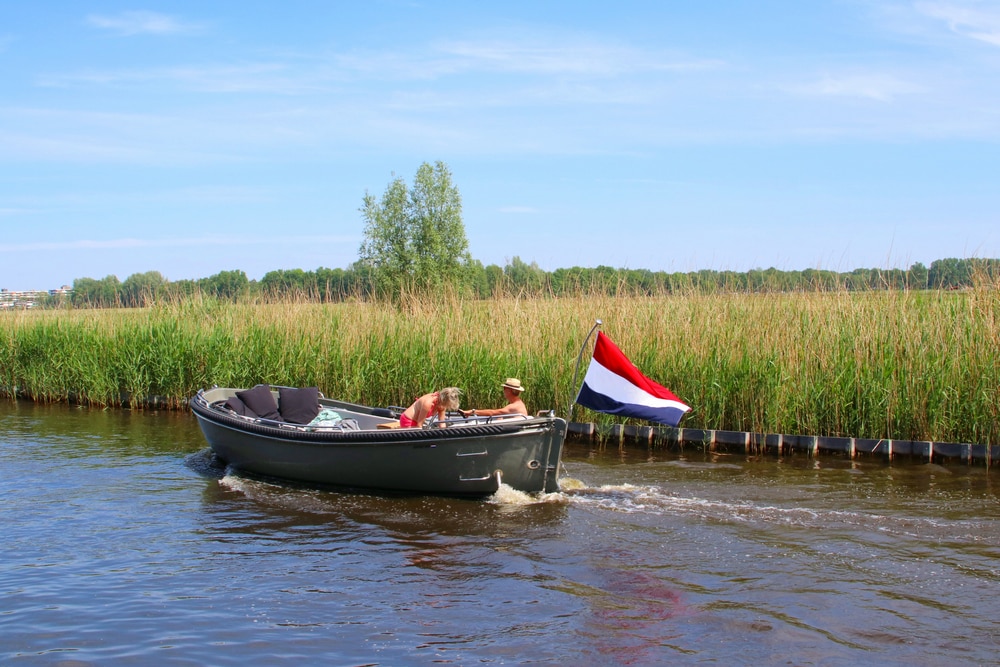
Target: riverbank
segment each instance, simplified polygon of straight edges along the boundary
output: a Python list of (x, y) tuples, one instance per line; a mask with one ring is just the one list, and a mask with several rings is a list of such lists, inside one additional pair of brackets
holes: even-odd
[[(519, 376), (528, 388), (525, 397), (530, 410), (554, 408), (560, 415), (568, 412), (589, 357), (589, 346), (577, 375), (576, 358), (595, 317), (604, 320), (603, 329), (645, 374), (670, 388), (694, 408), (681, 425), (688, 429), (752, 433), (803, 433), (826, 437), (925, 442), (1000, 443), (1000, 368), (995, 360), (1000, 344), (1000, 291), (992, 284), (961, 292), (907, 292), (693, 295), (658, 298), (583, 297), (568, 299), (409, 302), (399, 306), (358, 302), (339, 304), (231, 304), (197, 298), (147, 309), (24, 311), (0, 315), (0, 387), (32, 400), (143, 407), (150, 396), (162, 397), (154, 405), (182, 410), (197, 389), (208, 386), (250, 386), (259, 383), (320, 387), (326, 394), (373, 405), (405, 405), (415, 394), (453, 384), (464, 389), (463, 406), (486, 406), (499, 402), (498, 381), (507, 376)], [(573, 420), (611, 429), (617, 420), (575, 407)]]

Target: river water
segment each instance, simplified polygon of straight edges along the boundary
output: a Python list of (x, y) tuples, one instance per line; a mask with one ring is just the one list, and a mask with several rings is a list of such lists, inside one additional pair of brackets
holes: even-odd
[(0, 400), (0, 665), (271, 665), (291, 661), (330, 665), (530, 664), (615, 665), (712, 664), (858, 665), (976, 665), (1000, 663), (1000, 488), (996, 469), (863, 460), (687, 455), (567, 447), (564, 492), (536, 499), (506, 490), (484, 501), (351, 495), (240, 478), (215, 464), (190, 413), (110, 411)]

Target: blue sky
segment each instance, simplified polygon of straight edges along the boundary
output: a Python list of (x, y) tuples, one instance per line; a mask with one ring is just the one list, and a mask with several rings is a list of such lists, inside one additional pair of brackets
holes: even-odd
[(515, 256), (545, 268), (605, 265), (666, 271), (894, 267), (949, 257), (1000, 257), (1000, 1), (720, 0), (715, 2), (439, 1), (140, 2), (45, 0), (0, 5), (0, 288), (50, 289), (80, 279), (158, 270), (170, 281), (241, 269), (253, 280), (274, 269), (344, 267), (356, 260), (364, 226), (358, 209), (366, 191), (380, 196), (395, 175), (410, 183), (421, 162), (447, 162), (463, 198), (464, 220), (473, 258), (501, 266)]

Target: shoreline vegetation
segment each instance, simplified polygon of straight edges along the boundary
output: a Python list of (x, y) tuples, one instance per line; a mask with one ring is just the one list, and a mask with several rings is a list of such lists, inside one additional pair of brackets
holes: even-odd
[[(183, 409), (196, 390), (214, 385), (246, 387), (261, 383), (292, 386), (318, 386), (326, 395), (371, 405), (407, 405), (415, 395), (445, 385), (463, 388), (463, 405), (491, 405), (499, 401), (498, 381), (516, 375), (529, 387), (525, 397), (531, 411), (551, 408), (564, 417), (575, 396), (574, 377), (579, 349), (595, 320), (644, 373), (672, 390), (693, 409), (680, 424), (686, 428), (811, 435), (980, 443), (1000, 442), (1000, 281), (985, 277), (964, 290), (846, 290), (776, 293), (705, 293), (695, 290), (663, 296), (587, 296), (477, 299), (459, 296), (401, 298), (394, 302), (355, 300), (319, 304), (306, 299), (232, 301), (195, 294), (141, 308), (16, 310), (0, 314), (0, 395), (44, 402), (71, 402), (99, 406), (148, 407), (148, 397), (161, 397), (160, 407)], [(573, 420), (606, 424), (621, 420), (573, 406)], [(591, 340), (580, 364), (577, 384), (582, 381), (593, 345)]]
[[(684, 273), (607, 267), (557, 269), (551, 273), (515, 257), (504, 266), (484, 265), (470, 258), (442, 266), (420, 259), (415, 250), (401, 249), (398, 253), (411, 256), (410, 265), (429, 265), (426, 276), (401, 267), (389, 276), (373, 262), (357, 262), (346, 269), (278, 270), (268, 272), (259, 280), (250, 280), (242, 270), (225, 271), (202, 279), (169, 281), (157, 271), (132, 274), (122, 281), (112, 274), (102, 279), (78, 278), (69, 286), (47, 292), (0, 292), (0, 308), (97, 308), (144, 307), (198, 296), (233, 302), (281, 303), (290, 300), (335, 303), (363, 300), (373, 295), (394, 300), (404, 292), (438, 292), (445, 287), (463, 298), (481, 299), (528, 298), (564, 298), (585, 295), (656, 297), (725, 293), (764, 293), (902, 290), (965, 290), (984, 280), (1000, 280), (1000, 258), (935, 259), (928, 268), (918, 262), (905, 269), (858, 268), (848, 272), (814, 269), (784, 271), (773, 268), (738, 271), (699, 270)], [(422, 235), (405, 229), (393, 234), (393, 239)]]

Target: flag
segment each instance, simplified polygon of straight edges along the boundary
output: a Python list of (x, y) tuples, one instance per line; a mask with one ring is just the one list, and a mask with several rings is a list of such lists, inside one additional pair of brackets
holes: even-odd
[(608, 337), (599, 331), (591, 362), (576, 400), (578, 404), (596, 411), (677, 426), (681, 419), (691, 408), (682, 402), (671, 391), (643, 375)]

